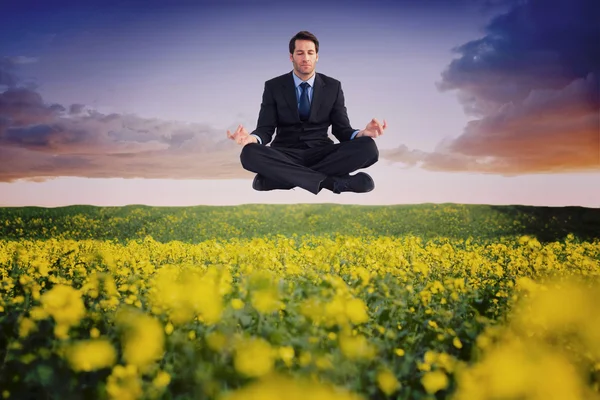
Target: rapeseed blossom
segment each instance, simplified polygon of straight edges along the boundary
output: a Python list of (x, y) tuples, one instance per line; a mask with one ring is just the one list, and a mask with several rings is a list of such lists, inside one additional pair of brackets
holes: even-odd
[(295, 378), (279, 375), (270, 375), (262, 379), (237, 390), (223, 394), (218, 400), (308, 400), (367, 400), (361, 396), (335, 387), (324, 383), (303, 378)]
[(362, 359), (369, 360), (373, 359), (377, 355), (377, 350), (374, 345), (372, 345), (364, 335), (358, 335), (354, 336), (347, 333), (342, 333), (339, 338), (339, 344), (341, 352), (349, 359), (352, 360)]
[(400, 388), (400, 384), (397, 379), (394, 375), (393, 372), (386, 368), (381, 370), (377, 374), (377, 382), (379, 387), (386, 395), (390, 396)]
[(263, 376), (269, 373), (273, 370), (276, 355), (275, 351), (268, 342), (261, 338), (242, 338), (236, 345), (234, 363), (235, 368), (239, 373), (248, 377), (258, 377)]
[(92, 340), (79, 341), (69, 346), (66, 352), (66, 356), (72, 368), (76, 371), (92, 371), (113, 366), (116, 361), (116, 351), (112, 344), (106, 339), (94, 339)]
[[(600, 321), (595, 315), (600, 274), (600, 244), (569, 241), (543, 244), (532, 239), (488, 241), (439, 238), (430, 242), (414, 237), (365, 237), (253, 238), (188, 244), (181, 242), (161, 243), (150, 238), (121, 244), (109, 241), (0, 241), (0, 311), (10, 317), (0, 320), (10, 338), (5, 354), (11, 365), (0, 378), (0, 385), (11, 380), (6, 397), (24, 387), (25, 378), (41, 387), (51, 381), (55, 360), (63, 356), (68, 372), (92, 379), (86, 390), (96, 389), (111, 398), (153, 398), (186, 396), (191, 390), (211, 398), (267, 398), (353, 399), (374, 394), (413, 397), (448, 394), (449, 399), (537, 398), (597, 399), (600, 364)], [(105, 368), (108, 374), (89, 374)], [(44, 335), (54, 327), (55, 337)], [(73, 378), (74, 386), (84, 382)], [(12, 263), (18, 253), (19, 265)]]
[(43, 294), (40, 299), (43, 310), (51, 316), (56, 321), (55, 333), (58, 338), (65, 339), (68, 337), (68, 329), (73, 326), (77, 325), (84, 316), (86, 311), (80, 292), (72, 287), (61, 284), (59, 284)]
[(433, 370), (425, 373), (421, 380), (422, 383), (427, 393), (434, 394), (441, 390), (446, 389), (449, 383), (449, 380), (447, 376), (443, 371), (439, 370)]
[(131, 365), (121, 366), (123, 365), (116, 365), (113, 369), (111, 375), (107, 378), (106, 389), (108, 395), (111, 400), (137, 400), (142, 396), (143, 392), (141, 379), (135, 366)]
[(116, 318), (116, 324), (121, 330), (121, 340), (123, 348), (123, 357), (126, 363), (137, 368), (144, 369), (163, 356), (164, 346), (164, 331), (162, 326), (159, 321), (152, 317), (142, 313), (134, 309), (126, 308), (118, 312)]

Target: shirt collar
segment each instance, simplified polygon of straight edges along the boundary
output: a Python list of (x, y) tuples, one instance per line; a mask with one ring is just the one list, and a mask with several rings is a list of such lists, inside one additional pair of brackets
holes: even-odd
[[(293, 71), (292, 74), (294, 79), (295, 85), (296, 88), (303, 82)], [(310, 87), (314, 87), (314, 82), (316, 75), (316, 71), (311, 78), (306, 81), (308, 84), (309, 82)]]

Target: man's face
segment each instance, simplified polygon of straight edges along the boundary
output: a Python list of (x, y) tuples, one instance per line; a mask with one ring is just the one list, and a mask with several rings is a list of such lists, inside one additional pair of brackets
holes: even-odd
[(315, 48), (315, 44), (309, 40), (296, 40), (294, 53), (290, 55), (290, 60), (292, 61), (295, 73), (301, 78), (305, 80), (311, 77), (315, 69), (315, 66), (318, 59), (318, 55)]

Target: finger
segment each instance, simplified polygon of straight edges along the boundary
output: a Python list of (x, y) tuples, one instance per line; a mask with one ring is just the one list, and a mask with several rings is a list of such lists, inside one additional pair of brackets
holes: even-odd
[(234, 138), (234, 137), (228, 129), (227, 132), (227, 136), (228, 138), (233, 140)]
[(375, 118), (372, 120), (374, 120), (376, 125), (375, 128), (379, 134), (379, 135), (383, 134), (383, 129), (384, 129), (381, 123)]
[(387, 127), (386, 121), (384, 119), (383, 121), (383, 125), (381, 127), (380, 135), (383, 135), (384, 133), (384, 131)]

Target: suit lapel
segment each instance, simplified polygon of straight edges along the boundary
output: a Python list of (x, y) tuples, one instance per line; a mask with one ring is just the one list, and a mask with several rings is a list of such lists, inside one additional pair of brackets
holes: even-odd
[(293, 70), (288, 76), (283, 85), (284, 87), (284, 96), (293, 115), (295, 115), (295, 119), (300, 120), (297, 100), (295, 84), (294, 85)]
[(324, 93), (323, 93), (325, 85), (324, 81), (323, 81), (318, 73), (316, 73), (315, 76), (313, 91), (312, 96), (311, 107), (309, 117), (309, 121), (316, 119), (322, 100)]

